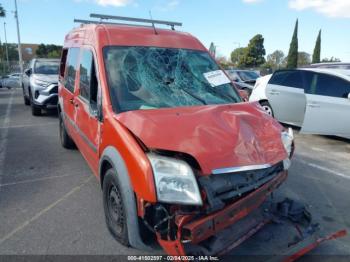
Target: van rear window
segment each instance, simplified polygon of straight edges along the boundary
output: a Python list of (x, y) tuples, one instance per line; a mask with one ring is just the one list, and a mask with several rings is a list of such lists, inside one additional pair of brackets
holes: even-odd
[[(226, 76), (207, 52), (183, 49), (179, 49), (148, 47), (116, 47), (113, 46), (104, 48), (104, 58), (107, 76), (112, 102), (115, 109), (120, 112), (143, 109), (153, 109), (205, 105), (224, 104), (242, 102), (240, 97)], [(212, 81), (208, 81), (208, 76), (214, 73), (219, 76)]]

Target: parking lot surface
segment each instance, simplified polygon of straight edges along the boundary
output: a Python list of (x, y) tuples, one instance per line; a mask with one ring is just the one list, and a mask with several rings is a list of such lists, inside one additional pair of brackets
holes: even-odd
[[(115, 242), (107, 230), (104, 219), (100, 186), (79, 151), (63, 149), (59, 143), (58, 128), (58, 120), (55, 112), (48, 112), (40, 117), (32, 117), (29, 107), (24, 106), (21, 90), (0, 90), (0, 255), (8, 254), (83, 255), (119, 255), (144, 254), (144, 252), (124, 247)], [(296, 129), (296, 151), (288, 180), (280, 189), (279, 194), (306, 203), (326, 234), (342, 229), (350, 230), (350, 141), (332, 137), (300, 135)], [(350, 237), (348, 237), (326, 243), (314, 250), (312, 254), (333, 255), (350, 255)]]

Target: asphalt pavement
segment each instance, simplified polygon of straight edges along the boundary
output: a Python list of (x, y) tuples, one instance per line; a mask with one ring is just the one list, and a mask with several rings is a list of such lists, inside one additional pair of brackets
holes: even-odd
[[(56, 111), (46, 112), (42, 117), (32, 117), (29, 107), (25, 106), (20, 90), (0, 89), (0, 255), (130, 255), (145, 254), (141, 251), (123, 247), (112, 238), (105, 225), (100, 186), (79, 151), (75, 150), (65, 150), (60, 146), (58, 132), (58, 122)], [(350, 141), (334, 137), (300, 135), (296, 129), (296, 150), (288, 180), (280, 189), (278, 194), (306, 203), (314, 216), (320, 223), (325, 233), (331, 233), (340, 229), (347, 229), (350, 233)], [(323, 255), (350, 255), (350, 236), (325, 243), (313, 251), (312, 254)], [(158, 250), (150, 253), (162, 253)]]

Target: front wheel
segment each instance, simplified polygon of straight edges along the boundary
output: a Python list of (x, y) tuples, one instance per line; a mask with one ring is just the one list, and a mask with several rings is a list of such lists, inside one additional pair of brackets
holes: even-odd
[(264, 101), (260, 102), (260, 104), (266, 113), (271, 116), (274, 117), (273, 109), (272, 108), (269, 102), (267, 101)]
[(126, 211), (124, 201), (122, 194), (120, 185), (117, 178), (117, 175), (113, 169), (109, 169), (106, 173), (103, 182), (103, 201), (105, 217), (107, 227), (110, 232), (115, 239), (120, 243), (125, 246), (130, 246), (128, 236), (127, 222)]

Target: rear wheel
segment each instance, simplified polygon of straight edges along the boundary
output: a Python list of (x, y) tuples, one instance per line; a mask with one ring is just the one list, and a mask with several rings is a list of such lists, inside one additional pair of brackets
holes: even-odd
[(62, 147), (66, 148), (67, 149), (71, 149), (75, 148), (75, 146), (74, 142), (71, 138), (67, 132), (62, 115), (62, 113), (59, 113), (59, 131), (60, 139)]
[(271, 116), (274, 117), (273, 109), (272, 108), (268, 101), (263, 101), (261, 102), (260, 103), (260, 104), (266, 113)]
[(103, 200), (104, 210), (106, 223), (108, 229), (112, 235), (117, 241), (125, 246), (130, 246), (128, 236), (127, 222), (126, 211), (124, 201), (122, 195), (121, 188), (117, 178), (117, 175), (113, 169), (108, 169), (103, 180)]

